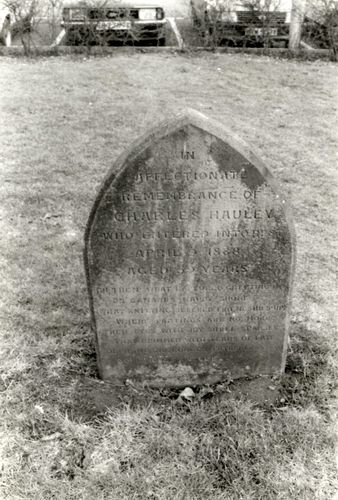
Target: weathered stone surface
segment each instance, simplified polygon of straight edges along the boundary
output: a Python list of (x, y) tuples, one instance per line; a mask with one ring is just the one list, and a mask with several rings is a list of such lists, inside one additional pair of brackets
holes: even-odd
[(293, 268), (294, 242), (292, 225), (285, 201), (271, 175), (259, 159), (251, 153), (245, 144), (218, 124), (194, 111), (187, 112), (167, 122), (136, 143), (116, 164), (104, 181), (89, 218), (85, 239), (85, 259), (93, 327), (96, 333), (99, 370), (103, 379), (122, 383), (127, 379), (156, 386), (189, 386), (216, 382), (229, 377), (238, 378), (246, 375), (269, 374), (283, 371), (286, 357), (288, 315)]

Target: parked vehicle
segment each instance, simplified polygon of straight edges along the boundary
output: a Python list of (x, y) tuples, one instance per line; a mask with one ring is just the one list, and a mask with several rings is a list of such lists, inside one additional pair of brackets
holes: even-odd
[(165, 27), (166, 23), (165, 14), (163, 8), (154, 3), (137, 0), (112, 0), (89, 2), (78, 0), (71, 0), (64, 3), (62, 14), (62, 26), (66, 31), (66, 38), (68, 43), (75, 44), (102, 42), (107, 43), (118, 41), (150, 42), (160, 45), (165, 45)]
[(253, 0), (249, 1), (223, 0), (191, 0), (191, 9), (194, 26), (200, 31), (203, 36), (213, 36), (219, 43), (226, 41), (231, 45), (258, 43), (269, 45), (275, 42), (283, 42), (286, 47), (288, 43), (291, 16), (292, 0)]

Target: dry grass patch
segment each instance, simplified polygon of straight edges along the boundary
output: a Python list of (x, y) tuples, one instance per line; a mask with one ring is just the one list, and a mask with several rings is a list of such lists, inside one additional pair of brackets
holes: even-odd
[[(0, 221), (2, 231), (0, 273), (3, 290), (1, 297), (1, 341), (0, 408), (2, 423), (0, 497), (12, 500), (66, 499), (276, 499), (330, 499), (338, 489), (335, 464), (332, 393), (336, 379), (335, 286), (337, 219), (335, 213), (337, 135), (336, 131), (337, 67), (331, 63), (283, 61), (239, 55), (175, 56), (167, 54), (132, 54), (96, 58), (72, 57), (26, 60), (1, 58), (1, 171), (0, 194), (3, 211)], [(78, 389), (81, 376), (94, 381), (96, 376), (95, 348), (90, 327), (82, 257), (84, 227), (100, 181), (119, 154), (157, 120), (172, 115), (188, 105), (218, 119), (254, 147), (278, 179), (291, 202), (296, 227), (298, 257), (286, 375), (276, 387), (277, 403), (256, 405), (217, 397), (178, 407), (173, 394), (144, 391), (145, 405), (140, 405), (131, 388), (124, 398), (124, 405), (94, 415), (91, 392)]]

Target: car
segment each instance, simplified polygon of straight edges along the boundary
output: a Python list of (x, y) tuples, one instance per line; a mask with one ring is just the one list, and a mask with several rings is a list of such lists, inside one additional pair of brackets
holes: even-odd
[(191, 0), (191, 9), (193, 24), (200, 32), (205, 37), (213, 37), (214, 42), (220, 43), (226, 41), (231, 45), (246, 44), (264, 44), (268, 45), (277, 42), (282, 42), (286, 47), (288, 43), (292, 4), (292, 0), (253, 0), (249, 1), (227, 0)]
[(8, 47), (9, 46), (11, 45), (11, 27), (12, 17), (10, 9), (5, 5), (1, 3), (0, 6), (0, 44)]
[(70, 0), (63, 3), (61, 27), (66, 31), (66, 42), (70, 44), (97, 43), (107, 43), (131, 41), (135, 43), (151, 42), (161, 46), (165, 45), (166, 22), (164, 9), (156, 3), (151, 2), (145, 3), (138, 0), (116, 0), (96, 1)]

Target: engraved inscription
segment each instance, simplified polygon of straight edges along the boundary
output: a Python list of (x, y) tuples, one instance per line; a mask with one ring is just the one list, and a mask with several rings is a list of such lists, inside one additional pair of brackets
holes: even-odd
[(195, 158), (195, 153), (194, 151), (188, 152), (190, 151), (183, 151), (185, 150), (181, 151), (181, 158), (187, 160), (194, 160)]
[(201, 122), (199, 117), (189, 115), (189, 120), (182, 125), (153, 133), (144, 145), (139, 145), (116, 170), (120, 173), (105, 182), (92, 215), (87, 238), (88, 275), (94, 327), (97, 333), (101, 375), (105, 378), (123, 380), (130, 379), (160, 386), (211, 383), (220, 380), (228, 372), (235, 378), (248, 374), (273, 373), (281, 369), (284, 361), (286, 322), (289, 294), (292, 254), (292, 242), (283, 199), (267, 171), (249, 155), (234, 147), (235, 139), (228, 141), (218, 137), (218, 127), (209, 132), (210, 121)]

